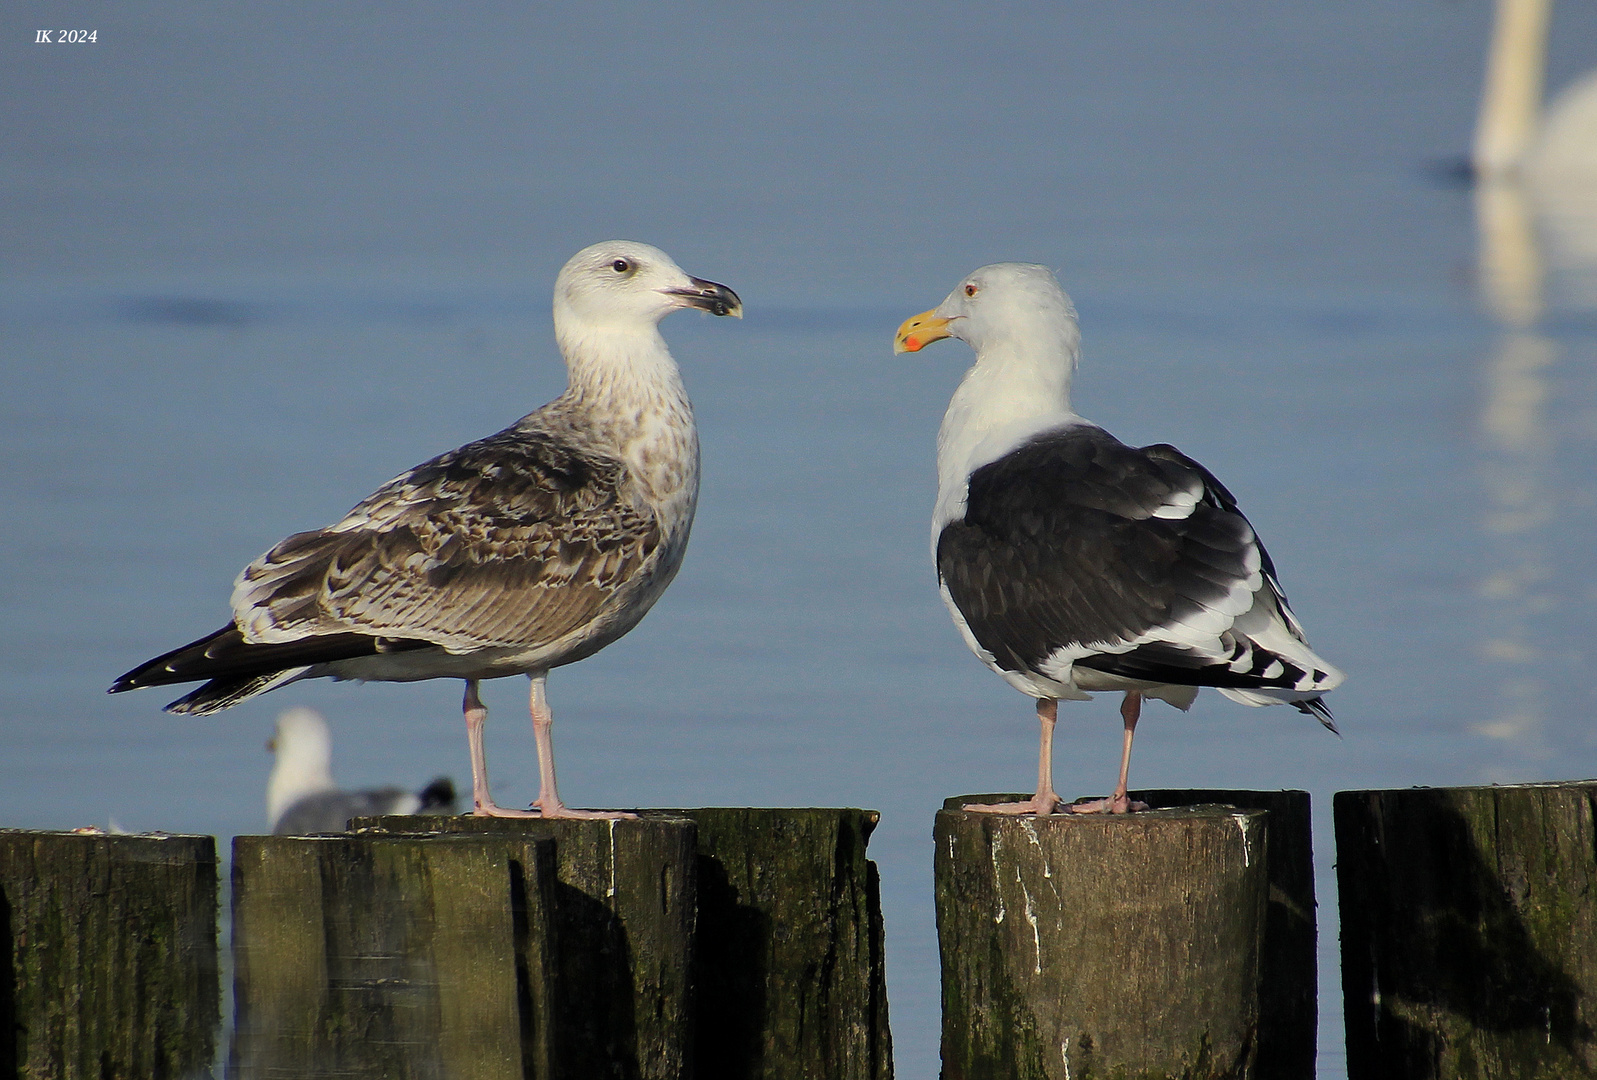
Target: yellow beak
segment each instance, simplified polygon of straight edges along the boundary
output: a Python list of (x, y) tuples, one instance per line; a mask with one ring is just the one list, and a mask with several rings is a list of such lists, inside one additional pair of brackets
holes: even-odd
[(952, 336), (948, 330), (949, 320), (944, 318), (936, 317), (932, 309), (905, 320), (898, 329), (894, 342), (894, 353), (917, 352), (931, 342)]

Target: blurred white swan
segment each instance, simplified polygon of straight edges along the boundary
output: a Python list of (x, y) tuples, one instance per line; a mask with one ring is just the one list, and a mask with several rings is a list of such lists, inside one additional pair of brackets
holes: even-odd
[(1568, 573), (1561, 572), (1549, 541), (1557, 519), (1579, 495), (1560, 474), (1560, 433), (1548, 414), (1567, 345), (1538, 326), (1546, 310), (1597, 311), (1597, 70), (1570, 83), (1544, 111), (1542, 98), (1552, 0), (1498, 0), (1473, 152), (1480, 299), (1503, 329), (1485, 367), (1480, 432), (1483, 495), (1482, 531), (1495, 558), (1478, 585), (1491, 614), (1479, 653), (1495, 674), (1497, 705), (1474, 729), (1512, 751), (1488, 779), (1520, 779), (1525, 760), (1545, 764), (1557, 758), (1557, 733), (1547, 725), (1558, 692), (1537, 666), (1546, 658), (1548, 615), (1567, 601)]
[(1476, 207), (1481, 240), (1480, 283), (1489, 311), (1509, 326), (1527, 326), (1539, 319), (1548, 300), (1546, 277), (1552, 275), (1557, 304), (1579, 310), (1597, 310), (1597, 70), (1590, 71), (1563, 89), (1544, 111), (1542, 100), (1551, 0), (1498, 0), (1472, 157), (1477, 180)]

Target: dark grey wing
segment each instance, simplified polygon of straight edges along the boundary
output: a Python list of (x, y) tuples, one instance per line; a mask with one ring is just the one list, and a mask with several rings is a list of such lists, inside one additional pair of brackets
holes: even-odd
[[(1076, 663), (1103, 671), (1154, 682), (1185, 683), (1241, 690), (1284, 690), (1315, 695), (1287, 700), (1300, 711), (1312, 716), (1334, 733), (1338, 731), (1330, 711), (1316, 691), (1332, 689), (1343, 678), (1308, 646), (1306, 636), (1280, 585), (1275, 566), (1261, 539), (1254, 532), (1252, 543), (1257, 552), (1261, 581), (1254, 591), (1252, 607), (1219, 636), (1219, 659), (1210, 651), (1179, 642), (1151, 641), (1121, 654), (1090, 656)], [(1204, 482), (1201, 504), (1246, 520), (1229, 490), (1205, 467), (1169, 444), (1155, 444), (1141, 449), (1148, 457), (1194, 471)]]
[(332, 527), (289, 537), (246, 568), (234, 588), (234, 619), (248, 641), (269, 644), (348, 633), (429, 643), (455, 651), (550, 643), (592, 621), (662, 543), (660, 522), (624, 496), (625, 468), (619, 461), (585, 451), (551, 434), (518, 426), (437, 457), (385, 485)]
[(296, 801), (281, 816), (273, 829), (275, 835), (302, 835), (346, 831), (350, 818), (391, 814), (411, 806), (416, 798), (415, 794), (396, 787), (348, 792), (336, 791), (313, 794)]
[[(1157, 461), (1166, 462), (1179, 469), (1189, 470), (1200, 478), (1202, 486), (1202, 502), (1212, 508), (1233, 514), (1247, 522), (1231, 492), (1203, 465), (1169, 444), (1155, 444), (1141, 448), (1140, 452)], [(1272, 559), (1255, 532), (1253, 542), (1259, 554), (1262, 572), (1283, 600)]]
[(977, 641), (1007, 670), (1035, 670), (1052, 657), (1117, 671), (1121, 661), (1136, 668), (1131, 677), (1175, 684), (1218, 685), (1232, 677), (1222, 640), (1262, 586), (1263, 551), (1230, 494), (1200, 466), (1167, 446), (1133, 450), (1097, 427), (1081, 426), (1042, 435), (971, 475), (964, 519), (947, 525), (938, 540), (938, 568), (943, 581)]

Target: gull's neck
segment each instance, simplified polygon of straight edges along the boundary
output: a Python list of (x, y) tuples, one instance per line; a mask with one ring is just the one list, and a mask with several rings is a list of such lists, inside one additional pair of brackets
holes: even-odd
[(1001, 457), (1043, 431), (1085, 422), (1071, 409), (1069, 393), (1079, 354), (1079, 333), (1073, 318), (1048, 333), (1015, 335), (984, 343), (951, 399), (938, 435), (939, 498), (934, 521), (933, 540), (946, 522), (963, 517), (968, 477), (972, 471)]
[(692, 407), (677, 366), (655, 325), (593, 325), (556, 317), (557, 338), (569, 370), (569, 386), (556, 405), (581, 412), (586, 429), (607, 444), (605, 449), (620, 456), (652, 499), (675, 501), (685, 499), (689, 509), (697, 499), (699, 448)]
[(686, 398), (679, 371), (658, 328), (652, 324), (632, 325), (599, 325), (557, 318), (556, 336), (570, 374), (567, 395), (576, 397), (593, 409), (629, 410), (677, 397)]

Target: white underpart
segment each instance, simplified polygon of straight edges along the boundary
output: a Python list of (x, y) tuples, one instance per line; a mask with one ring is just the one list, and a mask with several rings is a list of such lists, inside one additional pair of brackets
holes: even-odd
[(310, 708), (295, 708), (283, 712), (278, 718), (274, 737), (275, 763), (267, 786), (267, 815), (269, 828), (274, 828), (284, 812), (295, 803), (307, 796), (336, 790), (330, 771), (331, 746), (328, 726), (320, 714)]

